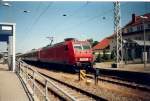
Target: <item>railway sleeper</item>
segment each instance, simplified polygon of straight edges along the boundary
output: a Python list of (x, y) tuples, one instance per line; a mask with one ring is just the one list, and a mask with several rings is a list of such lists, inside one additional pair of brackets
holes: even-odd
[[(81, 93), (68, 87), (65, 85), (61, 85), (57, 83), (56, 82), (54, 83), (58, 85), (56, 86), (58, 86), (64, 90), (70, 95), (77, 99), (79, 100), (77, 101), (80, 101), (80, 99), (85, 99), (82, 101), (85, 101), (86, 98), (86, 101), (88, 101), (88, 100), (93, 98), (90, 97), (88, 97), (88, 96)], [(94, 100), (95, 99), (93, 99), (93, 100)]]

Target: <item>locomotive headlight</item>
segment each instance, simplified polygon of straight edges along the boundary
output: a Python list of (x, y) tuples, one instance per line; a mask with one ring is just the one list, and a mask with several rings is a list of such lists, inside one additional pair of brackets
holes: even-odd
[(88, 58), (80, 58), (80, 61), (88, 61)]

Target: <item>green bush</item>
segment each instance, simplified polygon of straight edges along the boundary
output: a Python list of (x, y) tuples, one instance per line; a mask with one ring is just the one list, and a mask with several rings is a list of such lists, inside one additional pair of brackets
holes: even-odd
[(99, 55), (96, 57), (96, 62), (101, 62), (101, 54), (97, 54)]
[(115, 60), (115, 54), (113, 50), (111, 53), (111, 59), (114, 60)]

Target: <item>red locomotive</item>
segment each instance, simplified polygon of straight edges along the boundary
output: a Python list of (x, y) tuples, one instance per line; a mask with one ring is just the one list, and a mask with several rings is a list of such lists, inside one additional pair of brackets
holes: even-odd
[(65, 39), (65, 41), (56, 44), (41, 48), (41, 49), (36, 50), (32, 50), (32, 51), (22, 55), (22, 57), (24, 60), (35, 61), (46, 62), (51, 63), (55, 63), (68, 65), (77, 66), (87, 67), (92, 67), (93, 59), (92, 50), (89, 42), (87, 41), (79, 41), (75, 39), (71, 38), (67, 38), (69, 39)]

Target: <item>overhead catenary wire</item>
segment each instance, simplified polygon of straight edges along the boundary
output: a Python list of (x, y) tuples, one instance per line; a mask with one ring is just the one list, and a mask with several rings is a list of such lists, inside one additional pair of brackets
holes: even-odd
[[(82, 6), (72, 11), (71, 11), (72, 13), (77, 14), (78, 12), (81, 12), (85, 7), (87, 7), (88, 4), (90, 3), (87, 1)], [(63, 25), (60, 24), (55, 26), (53, 28), (56, 28), (57, 27), (57, 28), (61, 28), (62, 26), (65, 25), (66, 23), (68, 23), (71, 18), (70, 18), (70, 16), (72, 16), (73, 15), (63, 14), (62, 16), (66, 17), (65, 16), (69, 16), (69, 18), (67, 19), (67, 21), (65, 20), (65, 22), (63, 23)], [(48, 31), (49, 32), (51, 31), (51, 29)], [(59, 10), (57, 12), (59, 12)], [(64, 15), (66, 15), (64, 16)]]
[[(25, 32), (27, 32), (26, 37), (25, 39), (24, 37), (23, 43), (26, 39), (28, 34), (31, 33), (34, 28), (34, 27), (37, 23), (41, 17), (41, 16), (45, 15), (44, 14), (52, 4), (54, 2), (50, 2), (46, 8), (44, 8), (46, 9), (42, 11), (44, 12), (41, 12), (39, 16), (38, 16), (34, 22), (33, 24), (32, 22), (32, 26), (31, 24), (30, 29), (27, 29), (26, 27)], [(76, 14), (79, 10), (80, 12), (82, 8), (83, 9), (87, 4), (88, 6), (88, 2), (87, 2), (79, 8), (74, 11)], [(59, 9), (56, 11), (59, 12)], [(27, 25), (27, 27), (28, 27), (28, 26)]]
[[(75, 28), (79, 27), (79, 25), (87, 23), (87, 22), (95, 20), (97, 18), (101, 18), (105, 16), (102, 16), (108, 14), (112, 12), (113, 14), (113, 9), (109, 9), (109, 10), (101, 12), (102, 13), (97, 13), (99, 14), (90, 18), (88, 18), (82, 22), (79, 22), (79, 23), (72, 26), (70, 26), (67, 28), (65, 28), (59, 31), (69, 30), (67, 29)], [(126, 4), (128, 3), (124, 3), (124, 4), (120, 6), (123, 7), (128, 6)]]
[(26, 36), (22, 42), (22, 43), (26, 40), (29, 33), (31, 33), (35, 26), (38, 22), (40, 19), (48, 9), (52, 6), (53, 2), (50, 2), (48, 5), (39, 15), (34, 21), (31, 25), (29, 30), (26, 31), (28, 31), (26, 35)]
[[(80, 7), (74, 10), (72, 13), (77, 14), (80, 10), (80, 12), (90, 3), (88, 1), (86, 2)], [(68, 18), (67, 21), (64, 22), (63, 25), (56, 25), (54, 28), (58, 27), (59, 28), (67, 23), (68, 23), (71, 18)], [(68, 16), (68, 14), (64, 14), (67, 16)], [(70, 14), (69, 16), (71, 16)]]
[[(75, 27), (79, 27), (79, 25), (87, 23), (87, 22), (95, 20), (97, 18), (104, 17), (101, 15), (104, 15), (105, 13), (105, 15), (113, 11), (113, 9), (109, 9), (111, 10), (108, 10), (98, 14), (98, 15), (88, 18), (85, 18), (87, 19), (83, 21), (78, 23), (79, 24), (76, 24), (72, 26), (70, 26), (67, 28), (60, 30), (61, 31), (68, 29), (70, 29)], [(39, 21), (40, 17), (41, 19), (42, 14), (42, 12), (37, 18), (35, 21), (35, 23), (32, 24), (32, 28), (29, 28), (32, 30), (28, 32), (31, 32), (32, 31), (34, 26), (37, 22), (36, 21)], [(45, 13), (45, 12), (44, 11), (44, 13)]]
[(104, 17), (100, 15), (102, 15), (102, 13), (105, 13), (105, 15), (111, 12), (112, 11), (114, 10), (110, 9), (108, 10), (103, 12), (98, 14), (98, 15), (91, 17), (87, 19), (82, 22), (79, 22), (78, 24), (71, 26), (67, 27), (69, 28), (65, 28), (59, 31), (62, 31), (67, 30), (75, 27), (79, 27), (79, 25), (87, 23), (87, 22), (95, 20), (97, 18)]
[[(46, 8), (42, 10), (42, 11), (35, 19), (34, 21), (33, 19), (33, 22), (30, 27), (28, 27), (29, 23), (27, 26), (24, 31), (25, 35), (26, 33), (26, 38), (25, 36), (21, 43), (22, 44), (27, 40), (29, 33), (31, 33), (33, 29), (34, 28), (36, 23), (39, 21), (42, 16), (43, 14), (44, 16), (44, 14), (49, 8), (49, 6), (50, 8), (53, 2), (49, 2), (48, 6), (46, 6)], [(37, 5), (36, 11), (38, 12), (41, 6), (41, 4), (40, 2), (38, 7)], [(22, 47), (20, 48), (25, 48), (25, 45), (21, 45)]]
[[(77, 26), (81, 24), (83, 24), (89, 21), (91, 21), (95, 19), (101, 17), (99, 16), (107, 13), (107, 12), (110, 13), (110, 11), (114, 11), (111, 9), (106, 11), (105, 11), (99, 14), (98, 15), (91, 18), (86, 19), (85, 21), (81, 22), (76, 25), (74, 25), (68, 28), (67, 29), (72, 28), (75, 26)], [(85, 4), (81, 7), (80, 8), (80, 9), (76, 10), (74, 11), (77, 12), (78, 12), (78, 10), (81, 11), (81, 10), (82, 7), (82, 9), (88, 5), (88, 3)], [(35, 25), (37, 22), (36, 21), (38, 20), (35, 20), (36, 23), (32, 24), (32, 26), (30, 29), (32, 30), (30, 31), (29, 30), (27, 34), (32, 31), (34, 29), (32, 28), (34, 24)], [(43, 13), (41, 13), (40, 16), (41, 17)], [(64, 29), (61, 31), (65, 30), (67, 28)], [(24, 41), (26, 40), (25, 38)], [(47, 6), (47, 8), (48, 8), (48, 7)], [(39, 17), (38, 16), (38, 18), (39, 18)], [(26, 38), (27, 38), (27, 37), (26, 36)]]
[[(110, 13), (113, 13), (113, 9), (109, 9), (109, 10), (101, 12), (102, 13), (97, 13), (99, 14), (90, 18), (88, 18), (85, 20), (81, 22), (79, 22), (79, 23), (72, 26), (70, 26), (61, 30), (58, 31), (64, 31), (69, 30), (73, 28), (76, 28), (83, 24), (87, 24), (86, 23), (94, 20), (98, 18), (103, 18), (105, 16), (102, 16)], [(121, 7), (123, 7), (128, 6), (126, 4), (128, 3), (124, 3), (124, 5), (123, 3)]]
[[(24, 33), (28, 33), (28, 32), (31, 27), (31, 26), (29, 26), (30, 24), (28, 24), (24, 27), (23, 31)], [(39, 12), (40, 9), (41, 8), (41, 4), (42, 2), (39, 2), (39, 4), (37, 5), (37, 7), (35, 8), (35, 12)], [(16, 6), (17, 7), (16, 10), (19, 10), (20, 11), (20, 9), (21, 9), (21, 12), (23, 12), (24, 13), (24, 11), (23, 10), (24, 10), (24, 8), (20, 8)], [(26, 39), (26, 37), (24, 39), (22, 39), (22, 43), (19, 44), (23, 44), (23, 42), (25, 42)], [(34, 15), (33, 18), (36, 19), (37, 15)], [(21, 48), (24, 48), (25, 46), (24, 45), (21, 45), (22, 46)], [(31, 14), (33, 10), (30, 9), (31, 12)], [(30, 21), (31, 23), (34, 22), (34, 20), (33, 21)], [(29, 9), (25, 9), (25, 10), (29, 10)], [(23, 9), (23, 10), (22, 9)], [(30, 14), (30, 13), (29, 14)]]
[[(41, 9), (41, 3), (43, 2), (39, 2), (38, 6), (35, 8), (35, 12), (39, 12), (40, 7)], [(30, 24), (27, 24), (26, 28), (25, 26), (24, 32), (30, 31), (28, 30), (32, 27), (28, 25)], [(36, 19), (37, 16), (35, 15), (35, 17), (32, 17)], [(32, 22), (35, 20), (31, 21)], [(32, 13), (32, 12), (31, 11), (31, 13)]]

